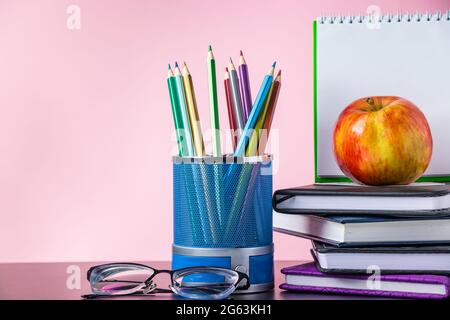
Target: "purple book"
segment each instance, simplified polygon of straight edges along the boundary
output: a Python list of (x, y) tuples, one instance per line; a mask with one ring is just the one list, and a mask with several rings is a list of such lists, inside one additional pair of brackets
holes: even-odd
[(367, 275), (334, 275), (321, 273), (312, 262), (304, 264), (285, 268), (280, 271), (286, 276), (286, 280), (284, 284), (280, 285), (281, 289), (297, 291), (323, 293), (357, 295), (361, 295), (396, 298), (431, 299), (440, 299), (447, 298), (449, 294), (450, 278), (446, 276), (432, 275), (384, 275), (382, 274), (378, 277)]

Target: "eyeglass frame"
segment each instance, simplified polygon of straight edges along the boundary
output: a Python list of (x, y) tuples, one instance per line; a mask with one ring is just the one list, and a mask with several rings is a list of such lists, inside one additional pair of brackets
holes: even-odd
[[(95, 294), (91, 294), (82, 296), (86, 298), (105, 297), (129, 296), (136, 295), (140, 295), (154, 293), (175, 293), (171, 290), (164, 291), (167, 289), (158, 288), (156, 284), (152, 280), (159, 274), (170, 274), (171, 283), (170, 287), (174, 285), (174, 281), (173, 276), (175, 272), (179, 272), (187, 270), (196, 269), (219, 269), (236, 272), (238, 276), (238, 279), (234, 285), (236, 291), (243, 291), (249, 289), (250, 285), (250, 281), (249, 276), (245, 273), (235, 270), (221, 267), (207, 266), (195, 266), (182, 268), (174, 270), (162, 269), (157, 269), (147, 265), (137, 263), (123, 262), (116, 263), (109, 263), (93, 266), (87, 270), (87, 279), (90, 283), (90, 277), (94, 269), (111, 265), (128, 265), (147, 268), (153, 270), (154, 273), (150, 276), (144, 281), (141, 283), (145, 286), (135, 292), (126, 294), (110, 295)], [(245, 285), (238, 285), (244, 280), (245, 280)], [(143, 290), (143, 293), (137, 293), (141, 290)]]

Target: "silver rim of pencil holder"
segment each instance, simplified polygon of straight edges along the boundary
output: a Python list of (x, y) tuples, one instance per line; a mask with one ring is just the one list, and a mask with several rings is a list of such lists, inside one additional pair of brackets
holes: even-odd
[(248, 164), (265, 163), (270, 163), (273, 159), (272, 155), (264, 154), (264, 155), (245, 157), (238, 157), (231, 155), (225, 155), (221, 157), (208, 156), (198, 157), (199, 156), (187, 157), (173, 156), (172, 160), (174, 164), (191, 164), (195, 163), (206, 164), (231, 164), (235, 163), (239, 164), (250, 163)]

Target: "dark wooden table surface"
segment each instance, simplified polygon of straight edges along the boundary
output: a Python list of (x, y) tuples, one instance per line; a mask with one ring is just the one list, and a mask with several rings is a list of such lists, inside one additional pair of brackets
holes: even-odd
[[(90, 287), (86, 277), (87, 270), (92, 266), (101, 263), (89, 262), (74, 262), (70, 263), (14, 263), (0, 264), (0, 299), (36, 299), (40, 300), (55, 299), (59, 300), (72, 299), (81, 299), (82, 295), (90, 293)], [(233, 295), (231, 299), (242, 300), (277, 300), (281, 299), (290, 300), (318, 299), (322, 300), (331, 299), (369, 299), (366, 297), (359, 297), (286, 292), (277, 288), (284, 280), (284, 276), (280, 273), (280, 269), (284, 267), (300, 263), (291, 261), (277, 261), (275, 264), (275, 286), (274, 290), (266, 293)], [(169, 293), (159, 293), (150, 296), (140, 297), (122, 297), (113, 299), (177, 299), (176, 295)], [(161, 269), (170, 269), (170, 262), (143, 262), (144, 264)], [(169, 278), (165, 275), (161, 275), (156, 282), (160, 288), (167, 288), (169, 283)]]

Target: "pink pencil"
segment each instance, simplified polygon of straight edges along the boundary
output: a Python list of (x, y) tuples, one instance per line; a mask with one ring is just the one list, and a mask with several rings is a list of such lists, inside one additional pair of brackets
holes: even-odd
[(233, 113), (232, 99), (230, 87), (229, 71), (227, 67), (226, 70), (224, 80), (225, 93), (226, 97), (227, 106), (229, 121), (232, 137), (233, 151), (236, 147), (237, 142), (236, 129), (236, 125)]

